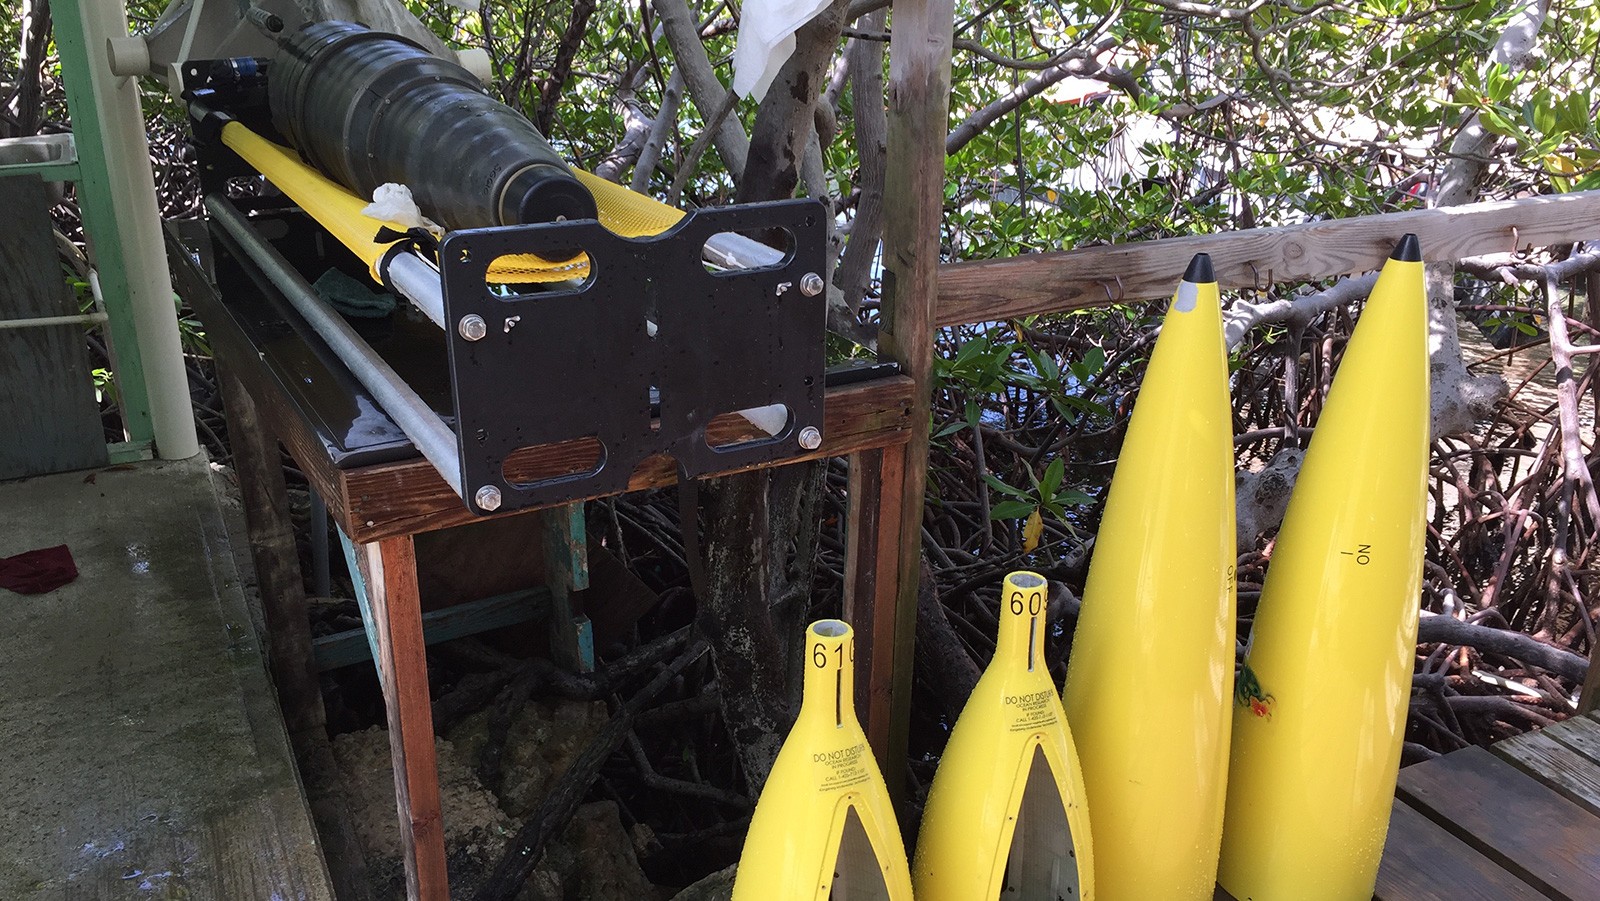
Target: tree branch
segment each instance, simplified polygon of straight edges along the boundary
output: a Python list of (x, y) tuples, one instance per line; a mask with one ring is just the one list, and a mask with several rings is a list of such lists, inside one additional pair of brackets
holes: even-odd
[(1471, 647), (1481, 651), (1512, 658), (1570, 680), (1581, 683), (1589, 663), (1581, 656), (1539, 641), (1521, 632), (1493, 628), (1463, 621), (1450, 616), (1424, 613), (1419, 621), (1418, 642), (1422, 644), (1440, 643)]
[(535, 120), (536, 126), (541, 134), (549, 134), (556, 105), (571, 70), (573, 60), (583, 43), (589, 20), (596, 7), (596, 0), (574, 0), (570, 18), (556, 49), (554, 60), (549, 69), (547, 77), (541, 81), (539, 105)]
[[(701, 40), (698, 26), (684, 0), (651, 0), (656, 11), (691, 100), (705, 122), (713, 122), (729, 90), (716, 76)], [(749, 154), (750, 141), (736, 117), (724, 117), (720, 124), (713, 128), (714, 141), (719, 157), (736, 183), (742, 183), (746, 158)]]
[(630, 189), (642, 193), (646, 191), (651, 177), (661, 157), (669, 135), (673, 132), (677, 123), (676, 116), (684, 93), (684, 81), (680, 69), (675, 68), (665, 87), (660, 107), (637, 159)]
[(1096, 57), (1117, 45), (1115, 40), (1107, 35), (1088, 48), (1073, 49), (1071, 58), (1042, 71), (1022, 84), (971, 114), (947, 136), (945, 148), (948, 155), (956, 153), (992, 123), (1050, 87), (1069, 77), (1095, 78), (1117, 86), (1136, 98), (1140, 90), (1129, 74), (1099, 62)]
[(762, 101), (752, 128), (750, 151), (736, 197), (740, 203), (791, 197), (799, 181), (801, 160), (814, 129), (814, 108), (824, 88), (822, 73), (837, 47), (848, 0), (835, 0), (796, 32), (794, 51), (773, 81)]
[[(884, 105), (883, 46), (875, 42), (856, 41), (850, 55), (850, 81), (855, 119), (855, 135), (860, 162), (859, 199), (850, 232), (850, 239), (834, 279), (842, 291), (845, 305), (852, 314), (857, 312), (870, 284), (871, 265), (877, 253), (883, 222), (882, 202), (885, 178), (887, 131), (887, 118)], [(876, 11), (867, 16), (866, 28), (882, 27), (885, 13)]]

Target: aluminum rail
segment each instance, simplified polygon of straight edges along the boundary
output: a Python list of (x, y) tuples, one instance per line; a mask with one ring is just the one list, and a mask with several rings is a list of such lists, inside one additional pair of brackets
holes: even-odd
[(208, 212), (314, 329), (458, 495), (464, 498), (456, 434), (343, 319), (328, 307), (289, 262), (255, 233), (241, 213), (225, 200), (210, 195), (203, 201)]
[(407, 251), (391, 255), (386, 264), (388, 278), (397, 291), (407, 298), (437, 326), (446, 331), (450, 331), (444, 320), (441, 274), (436, 269), (414, 253)]

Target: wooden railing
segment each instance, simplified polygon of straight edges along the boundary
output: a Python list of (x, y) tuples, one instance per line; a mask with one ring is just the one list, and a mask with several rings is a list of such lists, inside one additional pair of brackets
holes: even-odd
[(1194, 253), (1209, 253), (1222, 289), (1263, 287), (1270, 283), (1322, 279), (1378, 268), (1403, 233), (1417, 233), (1427, 261), (1448, 261), (1600, 236), (1600, 190), (1445, 208), (1327, 220), (1282, 227), (1244, 230), (941, 265), (934, 321), (939, 326), (995, 320), (1168, 296)]

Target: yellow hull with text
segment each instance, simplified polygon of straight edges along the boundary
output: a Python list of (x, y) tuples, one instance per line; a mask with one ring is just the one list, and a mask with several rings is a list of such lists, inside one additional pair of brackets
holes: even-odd
[(1056, 690), (1042, 655), (1046, 621), (1046, 581), (1035, 573), (1019, 572), (1007, 576), (1003, 587), (996, 653), (957, 720), (928, 796), (912, 869), (917, 901), (985, 901), (1002, 898), (1035, 901), (1095, 899), (1091, 828), (1077, 755)]
[(1427, 308), (1420, 249), (1414, 236), (1405, 237), (1385, 266), (1352, 336), (1314, 433), (1272, 557), (1240, 678), (1219, 881), (1239, 901), (1363, 901), (1372, 897), (1390, 815), (1412, 680), (1424, 544), (1429, 428)]
[(732, 897), (736, 901), (910, 901), (912, 893), (905, 851), (884, 782), (853, 709), (853, 633), (848, 625), (835, 619), (813, 622), (806, 632), (806, 669), (801, 711), (782, 747), (760, 797), (743, 847)]

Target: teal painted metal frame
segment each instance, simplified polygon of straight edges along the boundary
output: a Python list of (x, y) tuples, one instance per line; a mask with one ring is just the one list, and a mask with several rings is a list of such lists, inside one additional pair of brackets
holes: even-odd
[(19, 175), (37, 175), (47, 182), (76, 182), (80, 180), (80, 167), (76, 160), (58, 160), (0, 165), (0, 178)]
[[(488, 631), (546, 618), (549, 613), (549, 592), (543, 588), (533, 588), (469, 602), (425, 613), (422, 618), (425, 644), (431, 645)], [(363, 629), (353, 629), (316, 638), (313, 643), (316, 666), (319, 671), (327, 671), (371, 660), (370, 634)]]
[[(91, 238), (94, 261), (105, 303), (123, 421), (128, 440), (119, 447), (125, 450), (140, 449), (140, 455), (131, 459), (147, 459), (155, 438), (147, 386), (129, 298), (129, 287), (119, 226), (110, 192), (110, 178), (100, 106), (90, 83), (90, 55), (77, 11), (64, 9), (53, 16), (53, 25), (77, 152), (74, 173), (78, 188), (78, 201), (86, 234)], [(98, 0), (55, 0), (61, 6)]]

